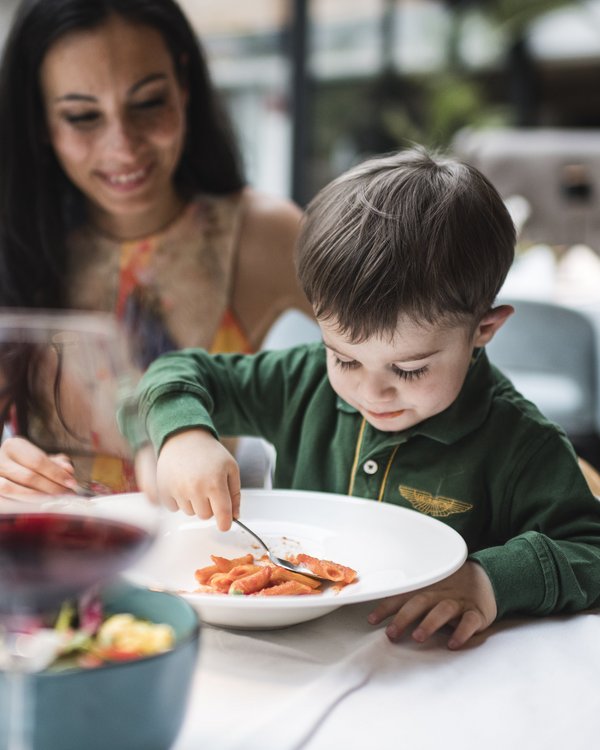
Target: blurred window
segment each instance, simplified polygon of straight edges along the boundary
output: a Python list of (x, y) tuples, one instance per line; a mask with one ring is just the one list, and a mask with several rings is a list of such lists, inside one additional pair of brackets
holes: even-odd
[(225, 97), (241, 145), (249, 181), (257, 188), (278, 195), (288, 195), (290, 187), (290, 169), (291, 139), (288, 102), (290, 72), (284, 44), (284, 30), (287, 24), (288, 0), (253, 0), (247, 3), (236, 0), (180, 0), (181, 5), (197, 31), (206, 51), (214, 82)]

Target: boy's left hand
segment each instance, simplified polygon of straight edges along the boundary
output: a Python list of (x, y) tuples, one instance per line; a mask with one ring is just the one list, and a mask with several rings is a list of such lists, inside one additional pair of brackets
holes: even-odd
[(417, 591), (390, 597), (380, 602), (374, 611), (368, 617), (370, 623), (375, 625), (391, 615), (396, 614), (386, 629), (386, 634), (391, 641), (399, 641), (408, 625), (420, 619), (419, 625), (412, 631), (412, 638), (418, 642), (423, 642), (445, 625), (452, 624), (454, 628), (448, 643), (449, 649), (457, 649), (463, 646), (474, 634), (485, 629), (496, 619), (497, 607), (492, 585), (483, 568), (475, 562), (467, 561), (458, 571), (443, 580)]

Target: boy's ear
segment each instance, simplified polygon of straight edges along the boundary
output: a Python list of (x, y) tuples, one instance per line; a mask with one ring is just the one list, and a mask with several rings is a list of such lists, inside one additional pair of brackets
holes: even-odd
[(474, 333), (473, 345), (478, 348), (486, 345), (494, 336), (506, 321), (514, 312), (514, 308), (510, 305), (501, 305), (487, 312), (480, 321)]

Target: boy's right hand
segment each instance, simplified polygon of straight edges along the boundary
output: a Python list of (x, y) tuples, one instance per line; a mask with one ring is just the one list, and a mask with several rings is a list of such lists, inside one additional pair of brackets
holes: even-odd
[(24, 497), (38, 494), (57, 495), (73, 492), (77, 486), (73, 466), (65, 454), (48, 455), (24, 437), (11, 437), (4, 440), (0, 448), (0, 495), (7, 497)]
[(160, 452), (157, 462), (156, 484), (159, 501), (172, 510), (180, 509), (189, 515), (196, 515), (203, 519), (207, 519), (214, 515), (218, 528), (222, 531), (229, 530), (233, 517), (238, 517), (240, 504), (241, 488), (239, 467), (233, 457), (209, 431), (202, 429), (192, 429), (178, 433), (167, 439)]

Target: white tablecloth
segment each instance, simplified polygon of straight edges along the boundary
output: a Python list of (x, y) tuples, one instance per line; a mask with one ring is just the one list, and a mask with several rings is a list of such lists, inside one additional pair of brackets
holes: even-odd
[(438, 635), (430, 644), (418, 645), (407, 639), (397, 645), (389, 643), (381, 627), (374, 628), (365, 621), (371, 605), (348, 606), (317, 620), (283, 630), (238, 632), (204, 627), (197, 673), (185, 723), (173, 750), (318, 750), (401, 747), (406, 750), (505, 750), (509, 748), (533, 750), (591, 750), (598, 747), (600, 732), (600, 612), (536, 619), (514, 619), (499, 623), (462, 650), (453, 653), (446, 648), (447, 633)]

